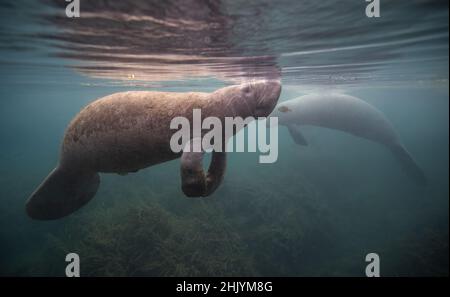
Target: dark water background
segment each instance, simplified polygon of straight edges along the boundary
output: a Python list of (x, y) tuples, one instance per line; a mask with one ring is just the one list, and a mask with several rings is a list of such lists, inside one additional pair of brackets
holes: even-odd
[[(448, 157), (449, 153), (448, 30), (448, 1), (382, 1), (381, 19), (365, 18), (365, 1), (233, 1), (229, 2), (205, 1), (81, 1), (81, 19), (66, 19), (61, 1), (1, 1), (0, 10), (0, 275), (64, 275), (65, 255), (70, 252), (80, 253), (82, 275), (215, 276), (243, 275), (336, 276), (364, 275), (366, 253), (375, 252), (381, 256), (381, 274), (388, 276), (429, 276), (448, 275)], [(340, 132), (310, 127), (303, 128), (310, 145), (306, 147), (295, 146), (284, 128), (280, 128), (279, 159), (275, 164), (259, 164), (257, 153), (230, 153), (225, 181), (213, 196), (202, 199), (188, 199), (180, 192), (179, 159), (125, 176), (102, 175), (99, 192), (89, 204), (69, 217), (53, 222), (32, 221), (25, 216), (24, 204), (29, 195), (57, 163), (60, 144), (66, 125), (82, 107), (96, 98), (124, 90), (211, 91), (221, 86), (256, 77), (280, 77), (284, 83), (280, 102), (314, 91), (336, 90), (360, 97), (385, 113), (408, 149), (427, 175), (430, 185), (421, 188), (409, 181), (385, 147)]]

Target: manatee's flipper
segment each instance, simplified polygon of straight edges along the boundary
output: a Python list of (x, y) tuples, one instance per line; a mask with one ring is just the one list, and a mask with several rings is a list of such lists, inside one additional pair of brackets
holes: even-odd
[[(226, 166), (226, 153), (213, 151), (212, 158), (207, 174), (205, 175), (203, 168), (203, 162), (204, 152), (201, 148), (201, 139), (197, 138), (191, 141), (186, 145), (190, 149), (184, 151), (181, 158), (181, 171), (182, 189), (185, 195), (189, 197), (203, 197), (211, 195), (217, 188), (223, 179)], [(193, 149), (197, 146), (196, 150)]]
[(221, 183), (223, 179), (226, 167), (226, 152), (217, 152), (213, 151), (212, 155), (212, 159), (210, 164), (206, 178), (206, 191), (204, 196), (208, 196), (212, 194), (218, 187)]
[(35, 191), (26, 203), (26, 212), (31, 218), (41, 220), (47, 220), (58, 219), (68, 215), (80, 208), (93, 198), (99, 186), (100, 180), (98, 173), (93, 172), (75, 171), (71, 171), (56, 167)]
[(392, 152), (396, 158), (400, 163), (403, 169), (406, 173), (409, 176), (418, 184), (424, 186), (427, 184), (427, 179), (424, 173), (406, 149), (401, 145), (395, 145), (390, 148)]
[(300, 130), (298, 126), (294, 125), (288, 125), (287, 127), (290, 134), (295, 143), (299, 145), (303, 145), (305, 146), (309, 144), (307, 142)]
[[(181, 167), (180, 169), (182, 185), (182, 190), (186, 196), (191, 197), (197, 197), (202, 196), (206, 191), (206, 182), (205, 175), (203, 169), (203, 157), (204, 153), (203, 151), (197, 152), (193, 152), (193, 143), (189, 142), (186, 147), (183, 153), (181, 157)], [(190, 146), (189, 153), (186, 149), (189, 145)]]

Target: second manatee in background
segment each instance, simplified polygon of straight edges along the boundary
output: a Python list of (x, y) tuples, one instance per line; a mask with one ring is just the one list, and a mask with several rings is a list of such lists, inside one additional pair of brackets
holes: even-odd
[(299, 126), (304, 125), (318, 126), (341, 131), (349, 133), (356, 136), (374, 141), (384, 145), (389, 148), (401, 165), (404, 170), (417, 184), (426, 185), (427, 181), (425, 174), (405, 148), (390, 122), (382, 112), (359, 98), (343, 94), (312, 94), (306, 95), (290, 100), (278, 104), (271, 116), (275, 116), (279, 118), (279, 124), (286, 126), (295, 142), (301, 145), (307, 145), (306, 141), (299, 129)]

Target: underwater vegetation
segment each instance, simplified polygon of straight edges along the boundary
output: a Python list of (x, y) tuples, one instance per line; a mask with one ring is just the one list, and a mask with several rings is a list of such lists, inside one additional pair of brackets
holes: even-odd
[(399, 271), (407, 271), (406, 276), (420, 275), (429, 277), (439, 275), (448, 275), (449, 254), (448, 235), (444, 230), (438, 230), (435, 225), (425, 226), (425, 231), (418, 234), (409, 234), (401, 238), (394, 242), (392, 248), (385, 253), (391, 258), (396, 258), (395, 262), (387, 264), (392, 272), (390, 276), (397, 276), (403, 274)]
[[(151, 170), (128, 176), (103, 175), (104, 185), (96, 198), (84, 209), (65, 219), (38, 228), (35, 237), (22, 242), (33, 242), (34, 248), (29, 254), (21, 254), (16, 269), (1, 273), (17, 275), (41, 275), (64, 276), (66, 253), (75, 252), (80, 255), (82, 276), (321, 276), (364, 275), (364, 255), (373, 248), (382, 255), (382, 273), (387, 276), (408, 275), (448, 275), (448, 223), (437, 221), (421, 226), (416, 214), (405, 220), (417, 221), (417, 226), (407, 232), (393, 228), (391, 219), (400, 222), (397, 217), (407, 211), (399, 200), (398, 205), (392, 204), (389, 211), (384, 210), (386, 203), (374, 188), (372, 196), (343, 196), (335, 189), (333, 194), (327, 194), (299, 171), (280, 170), (292, 162), (291, 158), (281, 158), (279, 163), (268, 170), (257, 171), (250, 161), (238, 168), (232, 164), (222, 186), (213, 196), (202, 199), (185, 198), (178, 186), (179, 181), (172, 178), (178, 167), (178, 162), (171, 162)], [(231, 159), (231, 163), (245, 163), (240, 159)], [(381, 234), (372, 241), (368, 240), (375, 234)], [(380, 230), (372, 230), (374, 226), (379, 226)], [(370, 223), (358, 220), (359, 216)], [(278, 173), (275, 179), (272, 172)]]
[[(209, 275), (210, 276), (252, 274), (251, 266), (243, 255), (245, 251), (236, 234), (231, 230), (224, 228), (220, 228), (221, 224), (207, 224), (205, 220), (183, 220), (169, 213), (153, 203), (120, 211), (106, 211), (97, 221), (84, 226), (81, 232), (81, 241), (73, 244), (82, 259), (83, 270), (85, 276), (194, 276)], [(60, 249), (67, 250), (65, 242), (60, 242), (56, 247)]]
[[(201, 210), (201, 219), (183, 219), (172, 213), (168, 212), (155, 202), (142, 203), (128, 208), (113, 208), (95, 212), (95, 219), (78, 228), (77, 224), (82, 223), (81, 217), (74, 220), (62, 236), (48, 235), (48, 247), (43, 253), (47, 268), (52, 271), (41, 271), (36, 274), (63, 275), (64, 265), (57, 265), (55, 260), (60, 259), (70, 251), (76, 250), (81, 259), (82, 270), (84, 276), (157, 276), (246, 275), (253, 274), (251, 266), (244, 256), (245, 251), (236, 233), (216, 222), (208, 220), (208, 209)], [(48, 262), (56, 264), (49, 266)]]
[[(33, 270), (21, 273), (36, 275), (63, 275), (65, 264), (62, 260), (68, 252), (76, 252), (80, 255), (82, 276), (220, 276), (297, 275), (305, 273), (305, 264), (310, 254), (315, 251), (314, 236), (323, 243), (330, 239), (326, 231), (318, 230), (312, 222), (316, 219), (322, 221), (322, 228), (327, 216), (311, 190), (294, 185), (286, 194), (273, 192), (268, 188), (256, 192), (256, 182), (251, 176), (246, 180), (231, 177), (217, 195), (206, 199), (188, 199), (178, 192), (157, 194), (151, 185), (128, 188), (118, 192), (106, 190), (100, 194), (100, 202), (81, 214), (69, 217), (63, 229), (47, 235), (46, 246), (39, 258), (42, 263), (33, 265)], [(104, 194), (109, 194), (109, 206), (103, 203)], [(127, 206), (123, 206), (123, 199), (127, 200)], [(132, 195), (125, 193), (131, 190)], [(295, 191), (294, 197), (290, 192)]]

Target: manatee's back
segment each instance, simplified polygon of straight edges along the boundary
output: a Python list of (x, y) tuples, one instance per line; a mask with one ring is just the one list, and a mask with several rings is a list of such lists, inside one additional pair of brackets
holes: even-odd
[(294, 99), (299, 103), (295, 105), (295, 113), (298, 117), (298, 123), (304, 125), (312, 125), (335, 129), (350, 133), (354, 135), (389, 145), (398, 142), (397, 137), (391, 124), (385, 116), (377, 109), (362, 100), (352, 96), (341, 94), (313, 94)]
[(178, 157), (170, 150), (170, 139), (172, 135), (170, 128), (170, 121), (177, 116), (192, 117), (192, 106), (197, 104), (200, 108), (207, 94), (203, 93), (184, 93), (150, 92), (140, 91), (138, 92), (125, 92), (113, 94), (95, 101), (84, 108), (71, 122), (66, 132), (62, 149), (62, 162), (78, 163), (85, 164), (100, 172), (130, 172)]

